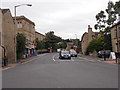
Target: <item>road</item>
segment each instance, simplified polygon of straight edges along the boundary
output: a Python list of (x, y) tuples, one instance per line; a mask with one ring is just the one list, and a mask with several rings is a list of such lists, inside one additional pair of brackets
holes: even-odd
[(16, 67), (3, 71), (3, 88), (118, 88), (118, 66), (116, 65), (99, 62), (94, 61), (84, 60), (79, 57), (75, 58), (74, 56), (71, 60), (60, 60), (57, 53), (49, 53), (38, 57), (32, 61), (17, 65)]

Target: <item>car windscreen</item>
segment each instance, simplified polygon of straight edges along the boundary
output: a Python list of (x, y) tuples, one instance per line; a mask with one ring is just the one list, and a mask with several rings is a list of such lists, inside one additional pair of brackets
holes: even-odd
[(76, 54), (76, 52), (74, 51), (69, 52), (72, 54)]
[(69, 51), (62, 51), (61, 54), (69, 54)]

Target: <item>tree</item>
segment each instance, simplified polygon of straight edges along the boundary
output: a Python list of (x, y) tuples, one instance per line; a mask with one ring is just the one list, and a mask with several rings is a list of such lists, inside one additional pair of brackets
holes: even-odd
[(99, 37), (95, 39), (92, 40), (88, 46), (86, 52), (89, 53), (93, 53), (94, 51), (98, 51), (97, 52), (103, 49), (104, 47), (103, 48), (104, 44), (104, 37), (101, 33), (101, 35), (99, 35)]
[(115, 3), (114, 7), (115, 11), (119, 18), (119, 22), (120, 20), (120, 0), (119, 1)]
[(89, 52), (92, 53), (95, 51), (97, 51), (97, 52), (101, 50), (105, 50), (103, 49), (108, 50), (112, 50), (111, 39), (111, 38), (110, 34), (100, 34), (98, 38), (92, 40), (88, 46), (86, 51), (87, 51), (88, 54)]
[(37, 39), (34, 41), (37, 43), (36, 48), (36, 50), (45, 49), (45, 42), (43, 41), (41, 41)]
[(111, 36), (111, 34), (104, 34), (104, 39), (103, 40), (104, 42), (103, 49), (108, 50), (112, 50), (112, 49)]
[(100, 31), (103, 31), (105, 27), (106, 19), (105, 21), (106, 17), (105, 12), (104, 11), (100, 11), (96, 16), (97, 24), (96, 23), (94, 27), (97, 31), (98, 28)]
[(57, 43), (62, 41), (61, 37), (59, 37), (53, 34), (55, 33), (53, 31), (49, 31), (51, 32), (46, 33), (46, 36), (44, 40), (45, 40), (45, 44), (46, 48), (52, 48), (54, 51), (56, 49), (56, 45)]
[(56, 48), (60, 48), (65, 49), (67, 46), (67, 42), (65, 40), (61, 40), (63, 41), (57, 43), (56, 46)]
[(117, 19), (115, 9), (114, 11), (114, 7), (115, 7), (113, 2), (111, 1), (109, 1), (108, 4), (106, 11), (108, 15), (107, 24), (110, 26), (112, 26), (116, 20)]
[(23, 54), (23, 52), (25, 48), (26, 41), (26, 37), (22, 34), (18, 33), (16, 37), (17, 43), (17, 48), (16, 46), (17, 50), (16, 48), (17, 54), (17, 59), (21, 59)]
[[(103, 45), (103, 49), (111, 50), (112, 49), (111, 45), (112, 47), (111, 42), (111, 34), (110, 27), (114, 25), (116, 20), (117, 20), (117, 18), (116, 14), (118, 14), (119, 17), (120, 15), (120, 1), (116, 2), (115, 4), (111, 1), (109, 1), (108, 4), (106, 11), (105, 9), (106, 13), (105, 15), (105, 12), (101, 10), (100, 13), (99, 12), (96, 16), (97, 25), (96, 23), (94, 26), (95, 29), (100, 31), (100, 33), (103, 37), (103, 41), (101, 42)], [(88, 49), (92, 48), (91, 47), (90, 45)], [(92, 44), (94, 42), (93, 40)]]

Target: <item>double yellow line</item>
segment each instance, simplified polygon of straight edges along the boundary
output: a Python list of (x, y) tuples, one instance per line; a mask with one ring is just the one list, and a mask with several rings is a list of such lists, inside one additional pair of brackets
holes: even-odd
[(21, 64), (25, 64), (38, 59), (41, 57), (46, 55), (47, 54), (43, 54), (39, 56), (37, 56), (37, 57), (26, 61)]
[(85, 59), (83, 60), (94, 62), (95, 60), (82, 57), (78, 57), (81, 59)]

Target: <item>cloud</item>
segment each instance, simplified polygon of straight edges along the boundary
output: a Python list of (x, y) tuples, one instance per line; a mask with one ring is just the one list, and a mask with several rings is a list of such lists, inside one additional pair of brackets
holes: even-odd
[[(10, 8), (13, 16), (14, 14), (14, 6), (19, 4), (28, 3), (32, 4), (32, 7), (24, 7), (26, 6), (18, 7), (17, 10), (17, 14), (18, 16), (23, 15), (25, 16), (34, 22), (35, 22), (36, 26), (36, 30), (42, 33), (46, 33), (51, 30), (55, 31), (55, 32), (57, 35), (62, 37), (66, 39), (67, 38), (75, 38), (75, 34), (77, 34), (77, 36), (80, 40), (80, 38), (84, 32), (87, 32), (87, 28), (90, 24), (93, 29), (94, 27), (95, 22), (96, 23), (95, 19), (95, 15), (101, 10), (105, 10), (107, 7), (108, 0), (2, 0), (2, 8)], [(112, 0), (113, 2), (118, 1), (116, 0)], [(94, 29), (92, 30), (96, 31)]]

